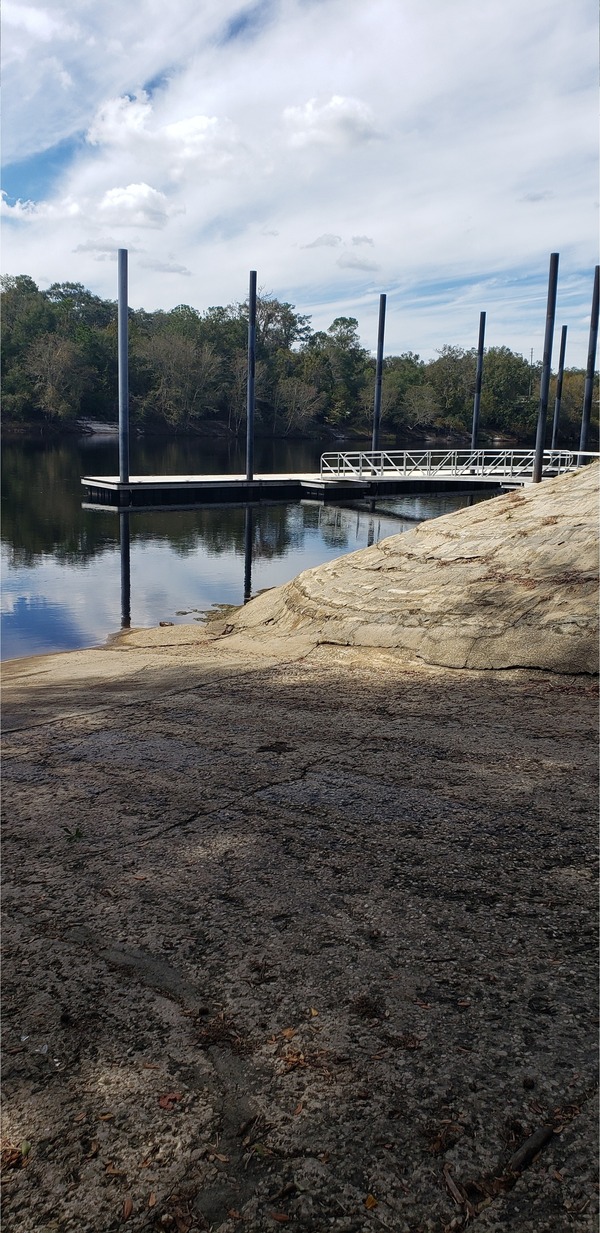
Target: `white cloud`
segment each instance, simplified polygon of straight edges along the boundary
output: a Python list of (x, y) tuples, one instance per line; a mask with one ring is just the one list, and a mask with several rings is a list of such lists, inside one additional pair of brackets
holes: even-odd
[(548, 253), (561, 252), (558, 311), (569, 326), (569, 362), (585, 362), (592, 270), (597, 250), (596, 15), (589, 0), (529, 0), (482, 6), (479, 0), (401, 0), (319, 0), (273, 0), (269, 22), (252, 30), (252, 41), (224, 37), (228, 23), (240, 10), (239, 0), (179, 0), (176, 6), (145, 0), (123, 6), (120, 0), (58, 0), (51, 6), (19, 6), (7, 0), (10, 23), (5, 17), (4, 156), (16, 162), (72, 137), (70, 160), (45, 192), (34, 192), (27, 181), (4, 202), (4, 260), (8, 273), (29, 272), (40, 284), (71, 278), (112, 299), (115, 295), (114, 255), (118, 247), (130, 248), (131, 301), (135, 306), (168, 308), (184, 300), (201, 308), (244, 298), (249, 268), (257, 268), (261, 283), (312, 316), (315, 329), (327, 326), (336, 315), (356, 315), (366, 340), (375, 334), (379, 291), (388, 291), (387, 346), (424, 352), (448, 341), (471, 341), (481, 307), (488, 309), (488, 335), (501, 326), (508, 344), (529, 352), (532, 334), (544, 327)]
[(77, 38), (77, 26), (64, 19), (61, 14), (51, 13), (46, 9), (37, 6), (15, 3), (11, 0), (5, 0), (2, 13), (4, 26), (25, 32), (34, 41), (48, 42), (59, 37), (69, 39)]
[(169, 213), (169, 205), (165, 195), (145, 183), (137, 183), (122, 187), (115, 187), (108, 190), (99, 204), (99, 214), (114, 226), (131, 225), (156, 228), (165, 226)]
[(340, 245), (342, 241), (340, 236), (330, 233), (324, 233), (311, 242), (301, 247), (307, 249), (311, 249), (321, 247), (336, 247)]
[(284, 110), (283, 118), (290, 131), (289, 141), (291, 146), (299, 148), (315, 144), (319, 145), (356, 144), (371, 141), (382, 135), (376, 125), (370, 108), (359, 99), (334, 95), (329, 100), (320, 102), (315, 98), (309, 99), (304, 105), (297, 107), (289, 107)]
[(139, 139), (145, 132), (152, 113), (152, 106), (144, 91), (134, 97), (126, 96), (109, 99), (101, 105), (88, 130), (86, 138), (91, 145), (127, 145), (134, 136)]
[(17, 200), (14, 204), (8, 203), (6, 191), (1, 190), (0, 213), (8, 220), (19, 222), (51, 221), (59, 219), (75, 219), (80, 213), (80, 204), (72, 198), (66, 197), (59, 202), (39, 202), (28, 200)]

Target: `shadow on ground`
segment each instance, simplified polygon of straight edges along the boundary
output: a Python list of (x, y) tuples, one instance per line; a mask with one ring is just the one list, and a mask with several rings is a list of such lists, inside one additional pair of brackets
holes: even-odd
[(4, 723), (4, 1227), (8, 1233), (169, 1229), (351, 1231), (531, 1230), (592, 1230), (596, 1222), (595, 1141), (596, 1034), (591, 1011), (596, 972), (595, 896), (589, 861), (596, 828), (595, 689), (590, 679), (529, 672), (467, 673), (402, 664), (392, 654), (322, 647), (291, 663), (266, 662), (207, 645), (201, 649), (111, 649), (14, 665), (7, 672)]

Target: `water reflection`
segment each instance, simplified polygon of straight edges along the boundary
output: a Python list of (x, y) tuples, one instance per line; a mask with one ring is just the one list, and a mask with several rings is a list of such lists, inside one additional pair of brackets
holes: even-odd
[(126, 511), (119, 511), (119, 518), (120, 557), (121, 575), (121, 629), (130, 629), (131, 621), (131, 587), (130, 514)]
[[(468, 495), (406, 497), (346, 506), (324, 506), (308, 501), (280, 505), (157, 511), (82, 511), (81, 474), (111, 469), (106, 464), (93, 469), (75, 441), (51, 446), (7, 444), (3, 452), (2, 595), (2, 658), (96, 645), (120, 628), (205, 620), (205, 613), (224, 604), (239, 605), (259, 591), (285, 583), (303, 570), (411, 528), (419, 521), (455, 509), (469, 501)], [(186, 442), (169, 443), (171, 466), (180, 473), (190, 469)], [(280, 470), (311, 469), (308, 459), (289, 460)], [(157, 446), (148, 447), (148, 468), (161, 469)], [(215, 469), (224, 470), (222, 457), (215, 459)], [(110, 448), (102, 441), (99, 453)]]
[[(131, 625), (131, 560), (130, 511), (123, 510), (119, 512), (120, 577), (121, 581), (121, 629), (129, 629)], [(244, 559), (243, 582), (243, 600), (244, 604), (248, 602), (252, 593), (252, 562), (254, 546), (254, 528), (253, 507), (249, 504), (244, 507)]]
[(244, 539), (244, 583), (243, 592), (244, 604), (248, 602), (251, 597), (252, 579), (253, 525), (253, 513), (251, 505), (246, 505), (245, 510)]

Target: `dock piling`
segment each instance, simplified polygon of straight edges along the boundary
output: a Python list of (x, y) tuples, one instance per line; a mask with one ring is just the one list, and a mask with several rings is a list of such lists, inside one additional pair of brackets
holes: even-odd
[(121, 483), (129, 483), (129, 392), (128, 369), (128, 253), (126, 249), (118, 249), (118, 413), (119, 435), (119, 474)]
[(472, 426), (471, 449), (475, 450), (477, 446), (477, 441), (479, 422), (482, 381), (486, 316), (486, 311), (481, 311), (480, 316), (479, 335), (478, 342), (476, 376), (474, 399)]
[(372, 443), (372, 450), (377, 451), (380, 447), (381, 401), (382, 393), (383, 355), (386, 306), (386, 294), (380, 294), (376, 369), (373, 418)]
[(251, 271), (249, 281), (248, 351), (247, 398), (246, 443), (246, 480), (253, 481), (254, 451), (254, 421), (255, 397), (256, 330), (257, 276), (256, 271)]
[(537, 426), (535, 449), (535, 455), (532, 479), (533, 483), (538, 483), (542, 480), (543, 459), (546, 429), (546, 424), (551, 368), (552, 347), (555, 317), (559, 258), (559, 253), (552, 253), (550, 258), (546, 320), (542, 370), (540, 388), (540, 403)]

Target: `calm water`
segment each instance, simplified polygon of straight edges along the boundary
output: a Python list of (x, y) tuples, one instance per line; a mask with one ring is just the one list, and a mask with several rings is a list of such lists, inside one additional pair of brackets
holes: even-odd
[[(307, 502), (254, 507), (250, 519), (243, 507), (145, 513), (135, 512), (128, 516), (130, 549), (121, 551), (120, 534), (126, 544), (127, 529), (117, 512), (82, 510), (82, 474), (118, 474), (117, 439), (86, 438), (53, 444), (8, 442), (2, 452), (2, 659), (100, 645), (130, 617), (132, 626), (154, 626), (160, 621), (182, 622), (203, 619), (203, 614), (221, 604), (241, 604), (246, 596), (287, 581), (304, 569), (414, 527), (416, 522), (453, 510), (474, 498), (458, 495), (411, 497), (380, 502), (373, 514), (364, 503), (342, 508)], [(131, 474), (243, 473), (246, 467), (241, 450), (196, 440), (131, 442)], [(255, 472), (319, 470), (320, 443), (256, 443)]]

